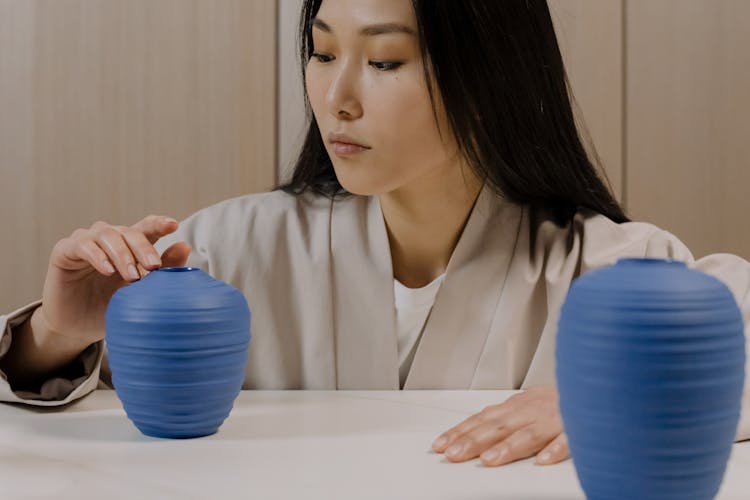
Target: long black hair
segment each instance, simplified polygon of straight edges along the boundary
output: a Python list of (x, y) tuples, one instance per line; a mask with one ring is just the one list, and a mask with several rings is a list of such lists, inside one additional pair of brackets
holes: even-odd
[[(579, 209), (586, 208), (619, 223), (629, 220), (608, 187), (599, 175), (580, 138), (571, 104), (573, 98), (546, 0), (413, 0), (426, 79), (434, 111), (435, 101), (431, 73), (444, 106), (452, 132), (470, 167), (500, 195), (513, 202), (540, 210), (562, 227), (567, 224)], [(290, 181), (276, 188), (297, 195), (308, 190), (332, 198), (349, 195), (338, 181), (305, 91), (305, 102), (310, 124)], [(300, 19), (298, 38), (304, 82), (306, 65), (313, 51), (311, 24), (323, 0), (305, 0)], [(592, 144), (593, 156), (599, 161)]]

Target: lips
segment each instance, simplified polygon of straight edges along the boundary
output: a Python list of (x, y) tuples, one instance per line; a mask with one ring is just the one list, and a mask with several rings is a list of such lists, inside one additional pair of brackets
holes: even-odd
[(330, 133), (328, 136), (329, 143), (333, 144), (337, 143), (355, 146), (365, 149), (370, 149), (370, 147), (363, 142), (353, 137), (346, 134), (336, 133)]
[(334, 133), (329, 133), (328, 140), (332, 147), (334, 153), (341, 156), (361, 153), (370, 149), (370, 146), (365, 145), (363, 142), (353, 137), (346, 134)]
[(351, 155), (364, 152), (369, 149), (358, 145), (339, 142), (335, 142), (332, 144), (334, 153), (338, 155)]

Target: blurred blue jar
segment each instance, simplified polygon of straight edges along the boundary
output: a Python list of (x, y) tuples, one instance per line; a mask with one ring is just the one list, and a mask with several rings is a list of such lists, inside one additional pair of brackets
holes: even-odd
[(189, 438), (214, 434), (229, 414), (243, 384), (250, 336), (250, 312), (243, 294), (235, 288), (211, 277), (199, 268), (161, 268), (150, 273), (144, 279), (119, 289), (110, 301), (106, 313), (106, 339), (113, 384), (129, 418), (142, 433), (150, 436), (169, 438)]
[(713, 499), (719, 490), (738, 424), (744, 379), (745, 341), (742, 316), (730, 290), (717, 279), (687, 267), (683, 262), (654, 259), (623, 259), (613, 266), (586, 274), (573, 283), (561, 311), (556, 346), (556, 371), (562, 419), (572, 457), (583, 490), (590, 500), (610, 499), (669, 500)]

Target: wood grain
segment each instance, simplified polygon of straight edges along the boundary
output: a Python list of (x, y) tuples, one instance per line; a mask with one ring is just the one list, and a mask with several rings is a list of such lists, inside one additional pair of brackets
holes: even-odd
[(622, 14), (622, 0), (549, 0), (549, 5), (574, 98), (574, 111), (579, 121), (579, 131), (592, 159), (597, 153), (615, 196), (622, 200), (622, 181), (623, 177), (622, 140), (623, 115), (622, 97), (623, 93)]
[(181, 219), (198, 209), (227, 198), (272, 187), (276, 176), (276, 1), (212, 0), (137, 0), (102, 2), (95, 0), (0, 0), (0, 166), (1, 170), (0, 217), (2, 240), (0, 247), (0, 311), (7, 311), (40, 296), (49, 253), (55, 241), (99, 219), (129, 225), (150, 213), (163, 213)]
[(628, 0), (627, 6), (627, 203), (634, 218), (652, 222), (674, 233), (685, 242), (697, 257), (711, 253), (728, 252), (750, 258), (750, 197), (747, 190), (750, 184), (750, 69), (750, 3), (744, 0)]

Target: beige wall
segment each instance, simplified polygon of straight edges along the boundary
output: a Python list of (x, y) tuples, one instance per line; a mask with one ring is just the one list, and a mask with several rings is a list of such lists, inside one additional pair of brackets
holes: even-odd
[(278, 126), (279, 159), (278, 172), (280, 180), (288, 180), (297, 153), (302, 144), (307, 125), (304, 107), (304, 101), (299, 59), (297, 53), (297, 40), (296, 35), (303, 0), (279, 0), (278, 32), (279, 70), (279, 115)]
[(127, 225), (154, 211), (181, 218), (198, 209), (225, 198), (272, 187), (276, 176), (276, 5), (274, 0), (140, 0), (114, 1), (84, 0), (0, 0), (0, 235), (0, 311), (7, 311), (40, 295), (49, 253), (55, 241), (99, 219)]
[(750, 2), (743, 0), (629, 0), (627, 4), (626, 63), (626, 200), (633, 217), (651, 221), (673, 232), (686, 242), (696, 256), (719, 252), (731, 252), (750, 259), (750, 82)]
[(615, 195), (622, 201), (623, 178), (623, 108), (622, 104), (623, 84), (622, 44), (623, 21), (621, 0), (550, 0), (549, 5), (574, 97), (574, 109), (579, 119), (579, 129), (591, 156), (597, 154)]
[(632, 218), (654, 223), (680, 237), (698, 257), (711, 253), (731, 252), (750, 259), (750, 198), (748, 194), (750, 183), (750, 62), (750, 2), (743, 0), (550, 0), (574, 92), (580, 102), (583, 114), (615, 188)]
[[(127, 224), (152, 211), (182, 217), (199, 208), (228, 197), (269, 188), (292, 162), (305, 124), (295, 48), (295, 31), (301, 0), (136, 0), (103, 2), (95, 0), (0, 0), (0, 262), (0, 312), (39, 296), (49, 251), (57, 239), (98, 219)], [(549, 0), (576, 100), (612, 185), (634, 218), (654, 222), (680, 236), (699, 255), (724, 250), (750, 258), (750, 231), (744, 215), (750, 212), (750, 149), (746, 147), (750, 136), (750, 29), (750, 3), (743, 0)]]

